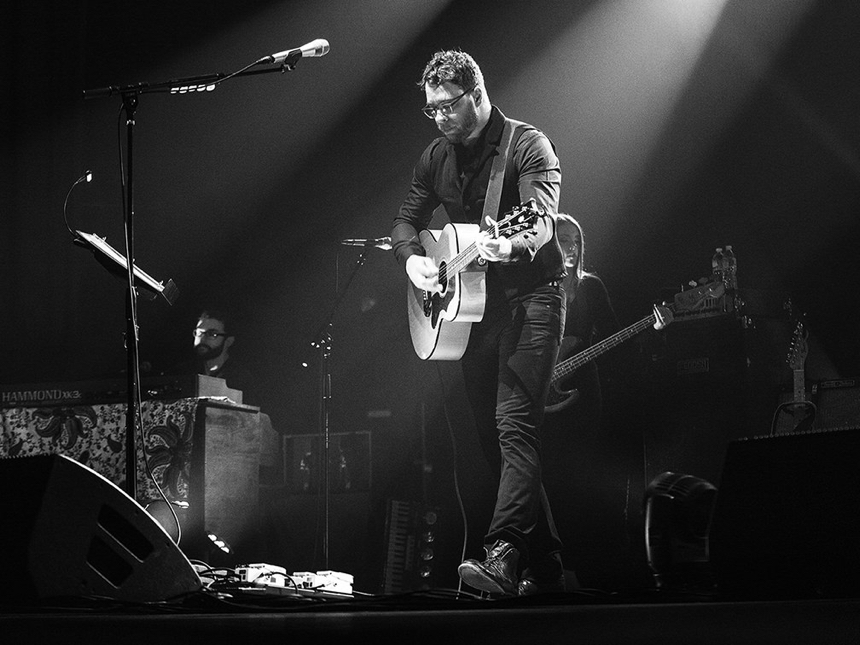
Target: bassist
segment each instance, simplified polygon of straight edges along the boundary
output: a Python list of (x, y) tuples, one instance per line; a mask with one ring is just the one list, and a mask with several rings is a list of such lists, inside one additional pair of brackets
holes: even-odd
[[(572, 356), (592, 345), (595, 341), (608, 337), (619, 330), (620, 326), (605, 285), (597, 275), (584, 271), (584, 238), (580, 224), (571, 216), (563, 213), (557, 216), (558, 236), (564, 256), (568, 275), (565, 279), (566, 307), (564, 334), (559, 360)], [(574, 372), (570, 381), (563, 383), (566, 389), (575, 388), (580, 394), (576, 407), (577, 434), (586, 431), (582, 423), (595, 431), (599, 428), (602, 405), (602, 395), (597, 361), (592, 361)]]

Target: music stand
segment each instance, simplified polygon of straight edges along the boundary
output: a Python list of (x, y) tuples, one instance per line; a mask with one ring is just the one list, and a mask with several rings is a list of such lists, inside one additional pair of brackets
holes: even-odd
[[(72, 241), (78, 245), (91, 250), (96, 260), (112, 274), (122, 277), (127, 273), (128, 267), (127, 258), (110, 245), (105, 239), (93, 234), (75, 230), (76, 238)], [(179, 294), (179, 290), (171, 278), (165, 284), (156, 280), (134, 264), (133, 269), (136, 287), (141, 287), (145, 293), (150, 295), (152, 300), (160, 294), (172, 306)]]

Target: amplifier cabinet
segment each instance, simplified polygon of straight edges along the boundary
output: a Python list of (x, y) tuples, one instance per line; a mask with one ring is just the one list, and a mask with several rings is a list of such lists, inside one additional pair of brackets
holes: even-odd
[(860, 378), (846, 378), (821, 381), (814, 385), (812, 394), (817, 406), (815, 429), (822, 430), (860, 429)]
[[(366, 431), (345, 433), (329, 433), (328, 474), (330, 492), (361, 492), (371, 490), (372, 472), (371, 433)], [(284, 468), (287, 491), (294, 494), (316, 494), (323, 489), (324, 456), (324, 444), (319, 434), (288, 435), (284, 439)]]

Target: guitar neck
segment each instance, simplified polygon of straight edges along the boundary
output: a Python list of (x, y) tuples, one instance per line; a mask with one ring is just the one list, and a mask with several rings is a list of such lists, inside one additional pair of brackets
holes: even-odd
[(805, 402), (805, 373), (802, 367), (799, 369), (793, 369), (793, 401), (796, 403)]
[(566, 376), (611, 349), (632, 338), (657, 322), (657, 316), (653, 313), (628, 327), (619, 331), (596, 344), (584, 350), (575, 356), (558, 364), (554, 369), (552, 377), (553, 382)]
[(440, 281), (449, 276), (453, 276), (458, 274), (471, 264), (479, 255), (479, 251), (475, 242), (473, 242), (454, 257), (442, 268), (442, 272), (446, 275), (440, 275)]
[[(479, 252), (476, 241), (472, 243), (461, 251), (454, 257), (449, 260), (447, 264), (440, 269), (440, 281), (443, 281), (449, 277), (456, 275), (465, 269), (475, 260), (479, 257)], [(499, 237), (500, 226), (503, 222), (497, 222), (488, 230), (492, 237)], [(505, 236), (512, 240), (522, 235), (525, 231), (520, 231)]]

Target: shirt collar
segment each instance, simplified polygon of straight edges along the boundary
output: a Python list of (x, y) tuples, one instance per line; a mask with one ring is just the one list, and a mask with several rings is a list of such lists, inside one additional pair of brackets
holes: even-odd
[(488, 121), (485, 125), (478, 138), (473, 145), (467, 146), (460, 144), (449, 144), (458, 149), (467, 156), (473, 156), (485, 149), (488, 144), (496, 147), (500, 144), (502, 133), (506, 118), (502, 112), (497, 107), (493, 106)]
[(482, 135), (486, 137), (486, 141), (496, 146), (500, 145), (503, 130), (506, 118), (502, 112), (497, 107), (493, 106), (489, 120)]

